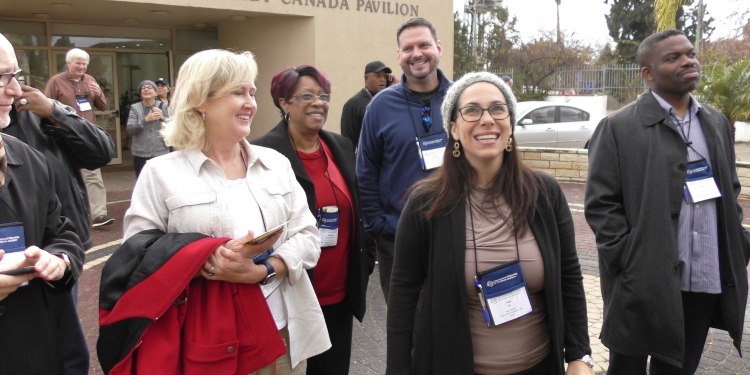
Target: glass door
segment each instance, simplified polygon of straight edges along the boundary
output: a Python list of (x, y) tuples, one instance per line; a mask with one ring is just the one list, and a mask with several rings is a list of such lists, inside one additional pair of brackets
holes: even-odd
[[(103, 129), (108, 132), (115, 142), (115, 154), (109, 165), (117, 165), (122, 164), (122, 149), (121, 134), (119, 112), (119, 102), (116, 94), (118, 91), (116, 76), (117, 77), (116, 53), (98, 52), (89, 52), (90, 56), (90, 61), (86, 73), (94, 77), (104, 93), (107, 100), (107, 108), (102, 111), (95, 110), (97, 124)], [(62, 71), (66, 69), (65, 53), (55, 53), (57, 71)]]

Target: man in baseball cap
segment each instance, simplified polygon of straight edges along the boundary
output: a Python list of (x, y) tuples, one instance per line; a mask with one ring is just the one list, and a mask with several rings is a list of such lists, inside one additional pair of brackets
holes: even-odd
[(155, 81), (156, 87), (157, 97), (156, 99), (162, 102), (166, 105), (168, 105), (170, 97), (171, 92), (171, 88), (168, 81), (164, 78), (159, 78)]
[(359, 91), (345, 103), (342, 114), (341, 123), (341, 134), (351, 140), (356, 150), (366, 107), (370, 101), (376, 94), (392, 84), (399, 81), (392, 73), (392, 69), (388, 67), (381, 61), (372, 61), (366, 65), (364, 77), (365, 87)]

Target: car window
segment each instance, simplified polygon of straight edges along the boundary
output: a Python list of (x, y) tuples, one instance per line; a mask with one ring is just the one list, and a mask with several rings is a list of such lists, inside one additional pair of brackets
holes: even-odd
[(568, 107), (560, 107), (560, 122), (570, 122), (589, 121), (589, 114), (586, 112), (576, 108)]
[(555, 107), (542, 107), (534, 110), (528, 113), (523, 119), (531, 119), (533, 122), (533, 124), (547, 124), (555, 122)]

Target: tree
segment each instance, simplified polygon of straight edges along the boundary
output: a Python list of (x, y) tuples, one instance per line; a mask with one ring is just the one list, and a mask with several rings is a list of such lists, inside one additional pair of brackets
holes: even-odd
[(654, 16), (654, 0), (604, 0), (606, 4), (611, 4), (609, 15), (606, 16), (607, 24), (610, 35), (617, 44), (614, 52), (619, 63), (634, 63), (637, 49), (641, 41), (655, 32), (656, 28)]
[(561, 0), (555, 0), (556, 4), (557, 12), (557, 44), (561, 46), (562, 38), (562, 37), (560, 25), (560, 9)]
[[(457, 79), (467, 72), (481, 70), (487, 70), (501, 66), (507, 61), (507, 57), (518, 39), (515, 28), (516, 18), (511, 18), (507, 8), (503, 7), (501, 1), (477, 0), (477, 5), (470, 1), (466, 8), (476, 11), (473, 17), (476, 34), (472, 34), (472, 28), (469, 20), (461, 18), (458, 13), (454, 13), (454, 78)], [(479, 8), (480, 4), (486, 8)], [(492, 6), (487, 6), (490, 2)]]
[(719, 61), (703, 67), (701, 81), (698, 90), (700, 100), (711, 105), (721, 112), (729, 121), (734, 136), (736, 121), (750, 120), (750, 57), (736, 62)]
[(655, 0), (655, 18), (657, 25), (657, 31), (672, 29), (676, 29), (676, 23), (678, 10), (684, 5), (688, 5), (692, 0)]

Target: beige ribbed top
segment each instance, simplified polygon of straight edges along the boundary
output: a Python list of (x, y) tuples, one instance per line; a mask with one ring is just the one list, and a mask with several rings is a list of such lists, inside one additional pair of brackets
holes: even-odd
[[(550, 351), (550, 338), (546, 322), (546, 312), (543, 294), (544, 275), (542, 257), (536, 241), (530, 229), (517, 239), (521, 266), (527, 289), (530, 295), (533, 313), (489, 329), (484, 322), (479, 299), (474, 286), (474, 278), (476, 273), (473, 235), (477, 240), (476, 255), (480, 272), (517, 259), (516, 246), (516, 239), (509, 225), (498, 215), (497, 210), (484, 206), (485, 193), (474, 189), (471, 194), (471, 206), (467, 200), (466, 209), (466, 256), (465, 269), (471, 332), (475, 365), (474, 372), (480, 374), (510, 374), (529, 369), (547, 357)], [(501, 198), (499, 209), (507, 215), (509, 208), (506, 202)], [(472, 234), (471, 217), (472, 213), (474, 226)]]

